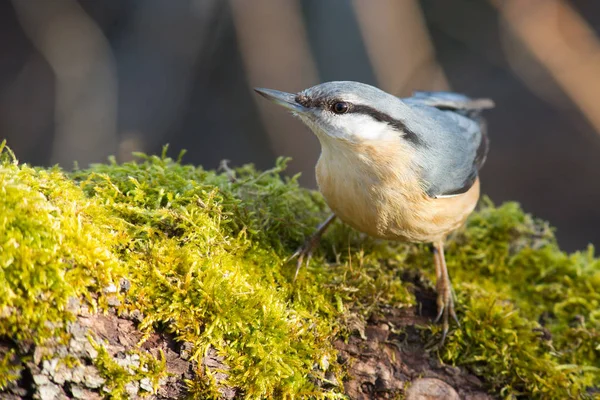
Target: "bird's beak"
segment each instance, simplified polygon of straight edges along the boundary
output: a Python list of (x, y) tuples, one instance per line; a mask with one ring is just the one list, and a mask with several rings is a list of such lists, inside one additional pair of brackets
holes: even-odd
[(306, 108), (296, 102), (295, 97), (297, 96), (294, 94), (288, 93), (270, 89), (262, 88), (255, 88), (254, 90), (259, 94), (269, 100), (291, 111), (301, 113), (306, 111)]

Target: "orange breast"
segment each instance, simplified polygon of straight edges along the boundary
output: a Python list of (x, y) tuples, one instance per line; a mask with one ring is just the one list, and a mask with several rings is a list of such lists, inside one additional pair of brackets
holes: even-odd
[(358, 230), (375, 237), (415, 242), (431, 242), (442, 239), (445, 235), (461, 226), (476, 206), (479, 196), (479, 180), (464, 194), (448, 198), (432, 199), (425, 194), (411, 168), (410, 149), (403, 144), (394, 142), (386, 146), (370, 144), (369, 143), (336, 145), (335, 150), (325, 145), (316, 168), (317, 183), (326, 201), (334, 213), (343, 221)]

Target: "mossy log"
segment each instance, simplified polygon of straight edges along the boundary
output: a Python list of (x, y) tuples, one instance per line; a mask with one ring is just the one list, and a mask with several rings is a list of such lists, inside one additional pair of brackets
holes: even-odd
[(2, 145), (0, 171), (0, 397), (53, 399), (134, 398), (417, 398), (424, 393), (449, 398), (569, 399), (597, 397), (600, 384), (600, 263), (591, 249), (568, 255), (560, 250), (548, 225), (525, 214), (515, 202), (496, 207), (486, 198), (464, 228), (448, 239), (447, 260), (457, 297), (457, 310), (461, 326), (452, 328), (445, 345), (439, 349), (440, 327), (431, 322), (435, 314), (432, 255), (428, 246), (374, 240), (336, 222), (326, 234), (315, 257), (293, 282), (294, 266), (284, 262), (329, 212), (320, 194), (299, 187), (295, 178), (281, 177), (287, 160), (281, 159), (272, 170), (261, 172), (249, 165), (235, 170), (209, 171), (167, 157), (138, 154), (139, 161), (122, 164), (111, 162), (69, 172), (20, 165), (11, 151)]

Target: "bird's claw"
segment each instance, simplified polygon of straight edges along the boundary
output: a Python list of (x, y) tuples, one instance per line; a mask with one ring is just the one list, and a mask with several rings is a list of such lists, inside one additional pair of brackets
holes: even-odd
[(295, 282), (302, 266), (304, 261), (305, 261), (307, 268), (311, 259), (314, 249), (318, 244), (320, 238), (315, 235), (306, 240), (304, 244), (294, 252), (291, 256), (287, 258), (285, 262), (287, 263), (296, 258), (297, 258), (296, 268), (293, 280)]
[(437, 300), (438, 314), (433, 322), (438, 323), (441, 319), (442, 323), (442, 338), (439, 344), (440, 347), (443, 346), (449, 330), (449, 315), (453, 318), (459, 328), (460, 327), (460, 323), (455, 312), (454, 305), (454, 300), (452, 294), (452, 290), (449, 280), (447, 283), (443, 281), (438, 282), (438, 289), (437, 287), (438, 295)]
[(304, 260), (306, 260), (307, 267), (312, 257), (313, 251), (320, 241), (322, 235), (328, 227), (334, 220), (336, 218), (335, 214), (331, 214), (323, 223), (321, 223), (313, 235), (308, 238), (303, 245), (292, 254), (285, 262), (286, 263), (297, 257), (297, 265), (293, 281), (295, 282)]

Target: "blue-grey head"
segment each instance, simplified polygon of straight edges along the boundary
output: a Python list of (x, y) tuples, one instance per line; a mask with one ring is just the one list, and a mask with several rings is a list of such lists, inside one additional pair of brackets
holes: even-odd
[(410, 116), (410, 108), (398, 98), (379, 89), (363, 83), (346, 81), (336, 81), (320, 84), (304, 90), (296, 94), (287, 93), (275, 90), (259, 88), (255, 89), (259, 94), (289, 110), (311, 128), (321, 141), (331, 138), (353, 141), (372, 140), (400, 140), (403, 136), (406, 140), (413, 141), (419, 139), (406, 126), (402, 120)]

